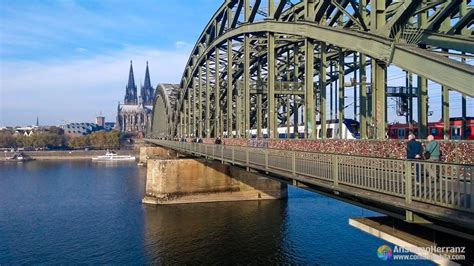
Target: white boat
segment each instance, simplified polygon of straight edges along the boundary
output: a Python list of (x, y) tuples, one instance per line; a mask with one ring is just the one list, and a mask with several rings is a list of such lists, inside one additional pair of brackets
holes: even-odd
[(115, 152), (111, 151), (112, 152), (106, 151), (108, 152), (104, 155), (99, 156), (95, 157), (92, 158), (93, 161), (106, 161), (104, 162), (111, 161), (135, 161), (136, 158), (134, 156), (128, 155), (117, 155)]

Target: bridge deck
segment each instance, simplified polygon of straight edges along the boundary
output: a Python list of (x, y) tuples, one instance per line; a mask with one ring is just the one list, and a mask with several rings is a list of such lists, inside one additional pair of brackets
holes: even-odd
[(297, 181), (304, 184), (316, 186), (320, 191), (346, 198), (355, 199), (369, 205), (375, 206), (387, 214), (400, 217), (404, 216), (406, 211), (412, 211), (431, 219), (470, 231), (474, 231), (474, 198), (472, 194), (474, 190), (474, 185), (472, 181), (473, 165), (466, 165), (387, 159), (353, 156), (267, 149), (220, 145), (192, 143), (147, 139), (148, 142), (187, 153), (238, 165), (267, 173), (289, 181)]

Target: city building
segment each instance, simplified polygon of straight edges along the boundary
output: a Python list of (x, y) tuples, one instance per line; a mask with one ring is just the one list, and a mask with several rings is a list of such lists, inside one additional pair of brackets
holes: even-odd
[(131, 60), (128, 81), (123, 104), (118, 103), (116, 128), (123, 132), (132, 133), (139, 137), (143, 135), (151, 125), (153, 102), (155, 93), (151, 84), (149, 70), (147, 61), (144, 85), (141, 88), (139, 97), (137, 94), (137, 87), (135, 83), (132, 62)]
[(106, 126), (105, 125), (105, 117), (101, 115), (100, 115), (96, 117), (96, 124), (102, 127)]
[(89, 123), (85, 122), (87, 123), (71, 123), (64, 125), (59, 126), (64, 130), (64, 134), (67, 136), (74, 137), (78, 137), (87, 135), (92, 133), (93, 132), (104, 130), (104, 128), (94, 123)]

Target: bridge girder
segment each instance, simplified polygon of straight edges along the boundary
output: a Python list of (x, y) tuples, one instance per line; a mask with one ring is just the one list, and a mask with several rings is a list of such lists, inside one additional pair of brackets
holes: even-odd
[[(248, 137), (248, 130), (255, 127), (255, 121), (260, 121), (257, 128), (268, 122), (268, 113), (275, 111), (280, 122), (289, 119), (296, 109), (286, 114), (281, 113), (306, 97), (298, 95), (282, 96), (281, 91), (259, 97), (250, 95), (251, 87), (258, 83), (273, 84), (283, 84), (281, 77), (285, 75), (287, 81), (299, 82), (308, 88), (308, 80), (316, 81), (313, 89), (304, 94), (314, 92), (316, 98), (321, 99), (319, 83), (322, 78), (321, 59), (322, 55), (332, 65), (343, 70), (339, 80), (339, 91), (343, 93), (344, 76), (359, 69), (359, 64), (364, 66), (362, 73), (367, 65), (385, 72), (388, 65), (392, 64), (421, 78), (423, 82), (431, 80), (473, 98), (474, 67), (464, 61), (455, 60), (451, 55), (468, 55), (474, 52), (474, 40), (471, 29), (473, 12), (470, 6), (470, 0), (442, 1), (411, 0), (399, 1), (382, 0), (358, 1), (302, 0), (295, 4), (288, 0), (251, 1), (247, 0), (227, 0), (217, 11), (204, 29), (193, 50), (184, 71), (178, 101), (174, 110), (172, 135), (185, 135), (214, 131), (216, 136), (231, 130), (241, 130)], [(330, 55), (319, 48), (323, 46), (340, 50), (345, 55), (354, 54), (364, 58), (364, 63), (356, 62), (351, 66), (340, 60), (337, 53)], [(313, 78), (305, 77), (309, 66), (304, 64), (310, 59), (308, 53), (301, 53), (305, 39), (315, 43), (313, 72)], [(368, 111), (367, 116), (379, 121), (374, 127), (379, 127), (377, 136), (383, 138), (385, 110)], [(268, 58), (269, 36), (278, 36), (287, 41), (281, 44), (278, 37), (273, 38), (275, 52)], [(372, 87), (376, 89), (387, 86), (382, 78), (372, 77)], [(198, 118), (191, 121), (194, 125), (179, 126), (182, 116)], [(286, 106), (277, 104), (276, 109), (268, 110), (268, 106), (273, 106), (274, 97), (283, 98)], [(385, 98), (384, 90), (378, 89), (382, 94), (373, 96), (372, 105)], [(333, 73), (328, 72), (329, 78), (324, 84), (332, 87)], [(207, 69), (207, 79), (199, 72), (205, 65)], [(314, 118), (304, 122), (307, 127), (315, 124)], [(276, 60), (275, 66), (267, 67), (266, 61)], [(246, 62), (240, 60), (246, 53), (251, 58)], [(371, 64), (365, 62), (365, 56), (369, 57)], [(245, 107), (243, 114), (239, 114), (241, 106)], [(291, 49), (299, 49), (299, 53), (292, 53)], [(276, 73), (272, 78), (268, 78), (268, 73)], [(251, 114), (251, 124), (245, 113)], [(256, 114), (263, 115), (260, 120), (255, 118)], [(228, 79), (227, 72), (232, 72), (232, 78)], [(358, 86), (365, 89), (366, 83)], [(240, 81), (245, 87), (239, 88)], [(195, 86), (202, 83), (207, 86)], [(204, 109), (210, 111), (203, 114)], [(233, 49), (234, 43), (238, 49)], [(216, 131), (214, 125), (219, 125)], [(285, 60), (292, 63), (285, 64)], [(248, 80), (241, 80), (245, 76)]]

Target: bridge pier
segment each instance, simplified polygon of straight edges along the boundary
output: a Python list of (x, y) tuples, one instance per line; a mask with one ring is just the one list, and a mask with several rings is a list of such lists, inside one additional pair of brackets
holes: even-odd
[(148, 204), (173, 204), (207, 202), (281, 199), (287, 197), (287, 185), (267, 178), (255, 173), (246, 171), (238, 167), (232, 166), (215, 161), (211, 161), (203, 159), (150, 156), (147, 160), (147, 169), (146, 194), (142, 202)]
[(157, 156), (161, 158), (177, 158), (178, 154), (174, 151), (160, 147), (154, 146), (142, 146), (144, 147), (140, 147), (139, 160), (139, 164), (144, 165), (146, 165), (148, 158), (152, 157), (153, 156)]

